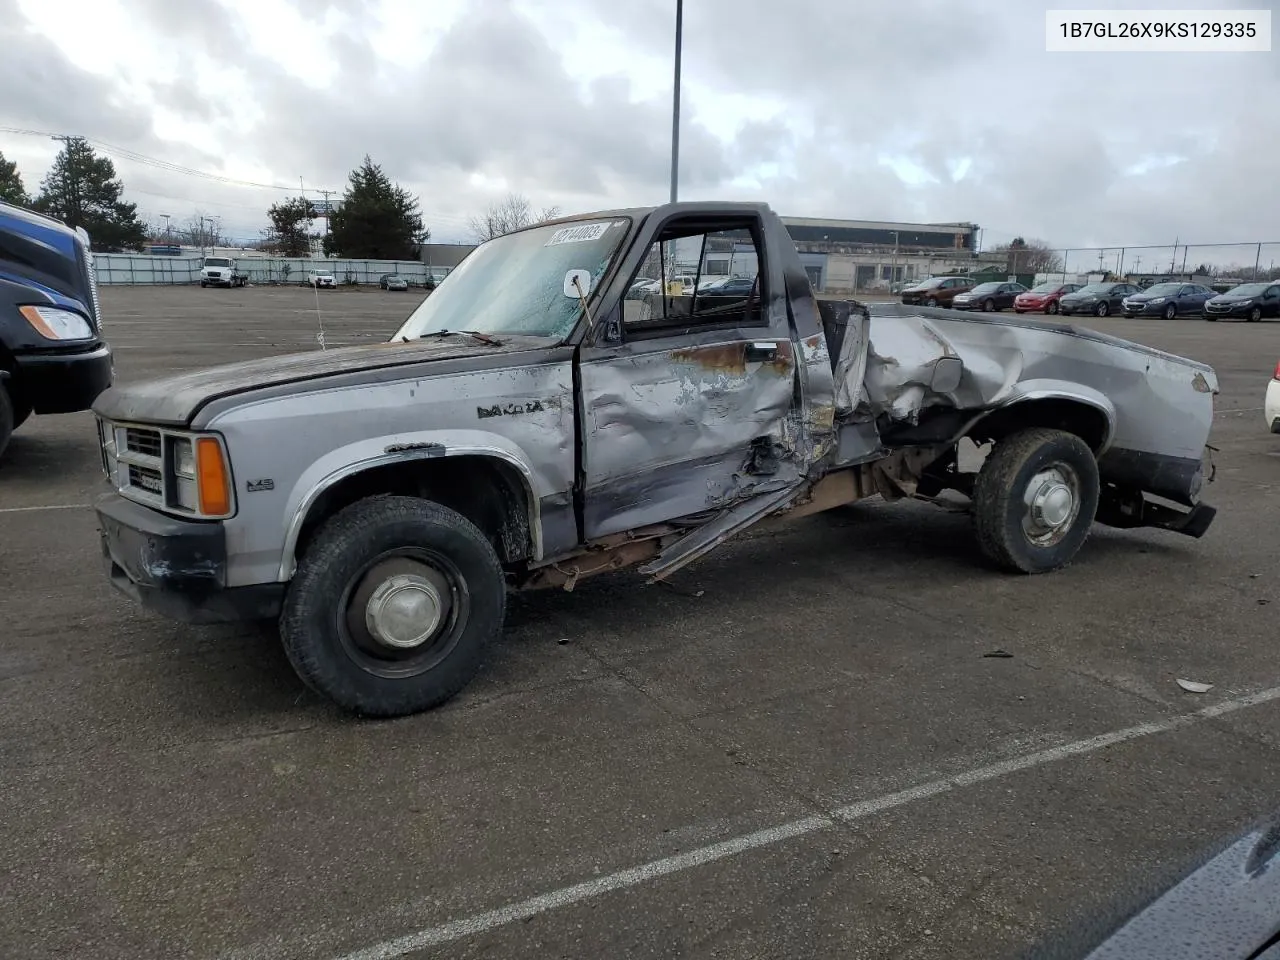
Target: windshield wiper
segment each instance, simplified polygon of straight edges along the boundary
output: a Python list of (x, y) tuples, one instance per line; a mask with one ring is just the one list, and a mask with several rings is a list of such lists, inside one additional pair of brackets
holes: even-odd
[(504, 345), (506, 341), (496, 338), (480, 332), (467, 330), (452, 330), (444, 329), (437, 331), (420, 335), (419, 339), (430, 337), (442, 338), (447, 336), (460, 335), (464, 335), (469, 336), (484, 344), (492, 346), (500, 346)]

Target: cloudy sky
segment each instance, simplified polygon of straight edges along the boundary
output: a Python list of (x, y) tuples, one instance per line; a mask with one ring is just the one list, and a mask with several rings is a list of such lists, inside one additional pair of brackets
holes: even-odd
[[(120, 150), (235, 181), (338, 190), (365, 152), (418, 196), (437, 240), (467, 240), (467, 219), (511, 189), (567, 212), (663, 201), (668, 193), (674, 0), (0, 0), (0, 147), (34, 191), (58, 147), (45, 133), (75, 133), (112, 145), (118, 172), (144, 216), (216, 214), (232, 237), (257, 237), (267, 205), (288, 193), (181, 173), (120, 154)], [(764, 199), (787, 215), (980, 223), (987, 247), (1022, 233), (1066, 246), (1279, 239), (1280, 54), (1046, 54), (1045, 6), (1024, 0), (689, 0), (685, 4), (681, 199)], [(1280, 0), (1235, 1), (1222, 7), (1276, 7)], [(1095, 0), (1084, 8), (1160, 6)]]

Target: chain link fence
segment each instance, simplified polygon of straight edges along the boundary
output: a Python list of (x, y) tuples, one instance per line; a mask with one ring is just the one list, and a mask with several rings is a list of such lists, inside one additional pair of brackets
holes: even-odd
[(1225, 286), (1258, 280), (1268, 281), (1280, 279), (1280, 241), (1264, 242), (1146, 245), (1064, 249), (1057, 255), (1062, 267), (1061, 272), (1068, 280), (1094, 275), (1126, 279), (1134, 282), (1145, 281), (1156, 282), (1165, 278)]
[[(418, 261), (348, 259), (236, 257), (237, 271), (247, 276), (251, 284), (273, 285), (303, 284), (312, 269), (330, 272), (338, 284), (359, 285), (377, 285), (383, 275), (394, 274), (404, 277), (411, 285), (423, 286), (428, 279), (439, 283), (451, 268), (425, 264)], [(174, 285), (199, 283), (203, 257), (168, 257), (139, 254), (116, 254), (98, 253), (94, 257), (99, 284), (104, 285)]]

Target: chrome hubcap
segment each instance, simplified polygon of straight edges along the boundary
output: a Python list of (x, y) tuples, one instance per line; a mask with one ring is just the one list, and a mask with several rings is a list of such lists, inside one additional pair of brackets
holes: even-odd
[(1025, 498), (1024, 531), (1033, 542), (1044, 545), (1052, 545), (1061, 539), (1073, 525), (1079, 513), (1079, 483), (1074, 471), (1064, 464), (1056, 464), (1037, 473), (1027, 486)]
[(416, 647), (426, 642), (438, 628), (443, 618), (444, 604), (437, 586), (425, 577), (409, 574), (401, 574), (385, 580), (375, 589), (366, 606), (365, 613), (366, 624), (372, 637), (387, 645), (401, 650)]

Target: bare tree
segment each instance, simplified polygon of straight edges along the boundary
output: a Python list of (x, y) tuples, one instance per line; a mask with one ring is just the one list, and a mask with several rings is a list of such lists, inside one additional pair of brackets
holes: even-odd
[(510, 193), (501, 201), (490, 205), (480, 217), (470, 217), (469, 228), (476, 242), (481, 243), (525, 227), (553, 219), (559, 214), (559, 207), (546, 207), (535, 214), (528, 198), (521, 194)]
[(1063, 270), (1062, 258), (1047, 242), (1035, 239), (1027, 240), (1018, 236), (1011, 243), (998, 245), (994, 251), (1006, 254), (1009, 273), (1046, 273), (1059, 272)]
[(227, 246), (226, 239), (222, 234), (220, 222), (215, 218), (197, 212), (193, 214), (180, 226), (174, 228), (173, 235), (180, 243), (190, 246)]

